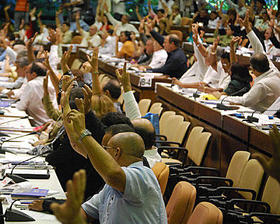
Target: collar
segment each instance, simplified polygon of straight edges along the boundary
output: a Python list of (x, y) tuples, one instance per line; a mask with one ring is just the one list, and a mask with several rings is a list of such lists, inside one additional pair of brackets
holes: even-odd
[(135, 162), (129, 165), (128, 167), (136, 167), (143, 166), (143, 161), (137, 161), (139, 162)]
[(268, 71), (259, 76), (255, 78), (255, 83), (257, 83), (259, 81), (272, 73), (274, 72), (272, 71), (274, 70), (270, 69)]

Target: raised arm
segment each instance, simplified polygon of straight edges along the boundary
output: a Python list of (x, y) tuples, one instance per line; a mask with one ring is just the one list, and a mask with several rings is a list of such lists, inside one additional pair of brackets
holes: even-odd
[(11, 6), (10, 5), (6, 5), (8, 6), (5, 6), (4, 10), (5, 18), (6, 22), (10, 22), (11, 21), (9, 16), (8, 11), (9, 10)]
[(60, 21), (59, 16), (62, 12), (62, 8), (59, 8), (58, 12), (57, 10), (56, 13), (55, 19), (56, 23), (56, 27), (60, 29), (61, 29), (61, 25)]
[(82, 35), (83, 34), (83, 30), (80, 25), (80, 12), (77, 12), (76, 15), (75, 20), (76, 18), (76, 24), (78, 32)]
[(140, 22), (142, 19), (142, 18), (139, 12), (139, 7), (136, 5), (135, 11), (137, 16), (137, 18)]
[(92, 137), (88, 135), (84, 135), (86, 128), (85, 126), (84, 103), (82, 99), (76, 99), (75, 102), (77, 106), (78, 110), (71, 110), (69, 104), (69, 100), (70, 92), (73, 86), (72, 84), (63, 95), (62, 93), (63, 120), (64, 124), (68, 136), (71, 143), (77, 145), (74, 148), (76, 151), (84, 156), (89, 158), (93, 166), (107, 184), (120, 192), (124, 192), (125, 188), (126, 180), (126, 176), (124, 172), (120, 166), (106, 150)]
[(98, 69), (98, 48), (96, 48), (93, 50), (93, 54), (91, 58), (88, 55), (88, 60), (91, 65), (92, 69), (91, 71), (92, 75), (92, 94), (95, 95), (101, 95), (102, 93), (101, 86), (98, 77), (99, 74)]
[(125, 111), (127, 117), (131, 120), (138, 119), (136, 118), (141, 118), (141, 114), (139, 108), (132, 91), (130, 80), (130, 75), (126, 70), (126, 64), (125, 62), (123, 69), (117, 69), (116, 71), (116, 75), (123, 88), (124, 92), (123, 96), (125, 108), (126, 108)]
[(32, 45), (37, 35), (37, 33), (35, 33), (35, 35), (26, 42), (26, 46), (28, 54), (28, 59), (29, 63), (32, 63), (35, 59), (35, 55), (33, 50), (33, 46)]
[(232, 39), (230, 43), (230, 62), (231, 64), (239, 62), (238, 61), (236, 55), (236, 47), (235, 49), (236, 43), (238, 43), (240, 41), (241, 37), (232, 37)]

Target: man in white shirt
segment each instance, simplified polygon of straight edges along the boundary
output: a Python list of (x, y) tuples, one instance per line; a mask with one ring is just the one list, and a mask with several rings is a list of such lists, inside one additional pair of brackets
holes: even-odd
[(76, 16), (76, 22), (77, 28), (80, 34), (82, 35), (83, 39), (81, 43), (82, 46), (89, 47), (98, 47), (101, 43), (101, 39), (99, 35), (97, 33), (98, 30), (96, 26), (94, 25), (90, 26), (89, 31), (90, 32), (87, 32), (81, 28), (80, 23), (80, 13), (77, 13)]
[(112, 11), (115, 16), (115, 18), (120, 19), (122, 15), (126, 14), (126, 12), (125, 1), (123, 0), (112, 0)]
[(103, 6), (105, 6), (104, 9), (106, 13), (105, 13), (108, 19), (115, 28), (117, 25), (117, 29), (116, 32), (117, 36), (120, 36), (120, 33), (124, 31), (134, 32), (138, 38), (139, 35), (139, 33), (138, 31), (133, 24), (129, 24), (129, 19), (128, 15), (124, 14), (122, 15), (121, 20), (121, 21), (116, 20), (108, 11), (106, 7), (106, 5)]
[[(45, 67), (42, 63), (38, 62), (33, 62), (30, 67), (30, 71), (26, 74), (28, 82), (25, 87), (20, 97), (20, 101), (16, 105), (17, 109), (26, 111), (28, 115), (32, 116), (35, 120), (31, 121), (32, 125), (37, 126), (41, 125), (50, 120), (45, 111), (43, 105), (42, 100), (44, 92), (43, 85), (43, 81), (46, 75), (46, 71)], [(54, 88), (50, 84), (49, 89), (49, 93), (55, 108), (58, 108), (56, 100), (56, 96)]]
[(264, 51), (263, 47), (260, 41), (254, 32), (251, 28), (249, 24), (249, 13), (247, 12), (245, 18), (243, 22), (247, 33), (247, 36), (252, 46), (255, 53), (250, 59), (250, 62), (252, 69), (253, 74), (257, 77), (254, 81), (254, 84), (250, 90), (241, 97), (229, 97), (225, 100), (236, 104), (240, 104), (251, 108), (254, 110), (262, 112), (266, 110), (280, 95), (280, 90), (279, 86), (280, 80), (280, 74), (278, 70), (270, 59), (266, 55)]

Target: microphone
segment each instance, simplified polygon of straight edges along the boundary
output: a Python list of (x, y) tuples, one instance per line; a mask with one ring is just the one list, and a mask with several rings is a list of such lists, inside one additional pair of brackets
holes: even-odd
[(12, 122), (17, 121), (22, 119), (26, 119), (30, 117), (29, 116), (26, 116), (22, 117), (15, 119), (7, 121), (0, 123), (0, 125)]
[(193, 97), (196, 102), (196, 98), (200, 97), (200, 95), (198, 93), (199, 90), (197, 89), (195, 93), (193, 93)]
[(21, 177), (18, 175), (13, 175), (13, 172), (15, 168), (19, 165), (24, 164), (26, 162), (38, 157), (48, 153), (52, 152), (52, 150), (47, 150), (49, 151), (46, 151), (34, 156), (22, 161), (15, 165), (14, 166), (12, 169), (10, 174), (7, 174), (6, 172), (6, 176), (12, 179), (15, 183), (19, 183), (21, 182), (28, 181), (25, 178)]
[(216, 108), (220, 110), (232, 110), (237, 109), (229, 106), (224, 105), (223, 103), (225, 99), (231, 96), (234, 96), (245, 90), (247, 87), (243, 87), (243, 88), (229, 95), (222, 99), (221, 103), (217, 103)]
[(4, 149), (2, 148), (3, 144), (3, 143), (13, 141), (15, 139), (16, 139), (27, 136), (35, 134), (38, 134), (38, 132), (34, 131), (35, 132), (31, 132), (27, 134), (21, 135), (7, 139), (8, 140), (0, 140), (0, 153), (3, 153), (7, 151), (7, 152), (11, 152), (10, 150)]
[(20, 222), (29, 221), (35, 221), (35, 219), (28, 215), (18, 210), (16, 210), (12, 209), (12, 207), (16, 201), (18, 201), (22, 199), (17, 199), (13, 201), (8, 209), (6, 209), (6, 211), (4, 215), (5, 219), (5, 221), (16, 221)]
[[(261, 112), (262, 111), (254, 110), (250, 116), (246, 116), (248, 117), (244, 120), (247, 121), (250, 123), (257, 122), (259, 121), (259, 118), (255, 117), (254, 118), (254, 114), (257, 112)], [(266, 110), (265, 112), (275, 112), (276, 111), (276, 112), (280, 110)]]

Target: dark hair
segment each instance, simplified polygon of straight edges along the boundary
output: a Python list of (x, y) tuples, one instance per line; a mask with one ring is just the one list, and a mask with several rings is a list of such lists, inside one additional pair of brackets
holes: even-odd
[(43, 68), (39, 65), (38, 66), (38, 62), (33, 62), (30, 70), (30, 73), (34, 73), (32, 72), (36, 73), (37, 76), (46, 76), (46, 74), (47, 70)]
[(118, 99), (121, 94), (121, 88), (119, 83), (116, 79), (113, 79), (109, 80), (103, 88), (104, 93), (107, 89), (108, 90), (110, 94), (113, 99)]
[(64, 22), (63, 24), (68, 25), (66, 26), (70, 27), (70, 23), (68, 22)]
[(21, 68), (22, 68), (29, 65), (30, 64), (27, 57), (21, 57), (17, 59), (15, 63)]
[(106, 126), (104, 127), (110, 127), (111, 125), (118, 124), (127, 124), (132, 127), (133, 127), (132, 123), (131, 123), (130, 119), (123, 114), (118, 112), (110, 112), (106, 114), (106, 115), (101, 118), (101, 122)]
[(107, 32), (111, 35), (112, 35), (114, 31), (111, 29), (110, 28)]
[(25, 45), (24, 41), (20, 40), (16, 40), (13, 44), (12, 46), (18, 45), (22, 45), (25, 46)]
[(75, 103), (75, 99), (77, 98), (84, 99), (84, 95), (81, 87), (75, 87), (71, 90), (69, 100), (69, 104), (71, 109), (77, 109), (77, 107)]
[(229, 53), (224, 51), (221, 56), (221, 58), (226, 59), (229, 61), (230, 61), (230, 54)]
[(135, 132), (135, 129), (127, 124), (114, 124), (116, 125), (112, 125), (108, 127), (105, 131), (105, 133), (111, 133), (112, 135), (113, 136), (119, 133), (128, 132)]
[(198, 31), (199, 35), (201, 30), (202, 31), (206, 32), (206, 31), (205, 27), (200, 26), (198, 27)]
[(124, 35), (125, 35), (127, 40), (131, 41), (131, 36), (130, 38), (131, 32), (127, 31), (123, 31), (120, 33), (124, 33)]
[(163, 15), (165, 12), (165, 10), (163, 9), (158, 9), (157, 12), (161, 12)]
[(180, 47), (180, 42), (179, 38), (175, 35), (171, 35), (173, 34), (169, 35), (169, 41), (170, 45), (171, 43), (175, 43), (173, 44), (177, 47)]
[(152, 147), (155, 143), (155, 130), (152, 131), (154, 132), (149, 131), (147, 128), (139, 127), (136, 126), (135, 128), (135, 132), (141, 136), (143, 140), (145, 145), (145, 149), (148, 150), (146, 149), (151, 149)]
[(258, 72), (264, 73), (265, 72), (269, 70), (269, 62), (266, 56), (267, 55), (265, 55), (261, 53), (258, 53), (254, 55), (250, 58), (250, 63), (253, 69), (254, 69)]
[(247, 66), (246, 65), (242, 65), (237, 63), (233, 63), (231, 67), (231, 71), (232, 75), (231, 76), (231, 80), (237, 80), (242, 82), (249, 83), (253, 80), (251, 75), (250, 74)]

